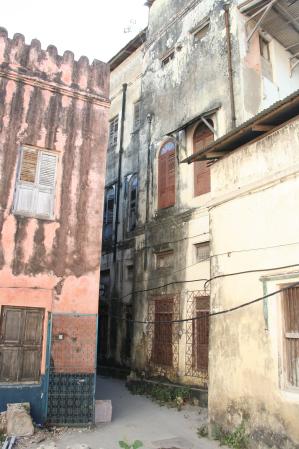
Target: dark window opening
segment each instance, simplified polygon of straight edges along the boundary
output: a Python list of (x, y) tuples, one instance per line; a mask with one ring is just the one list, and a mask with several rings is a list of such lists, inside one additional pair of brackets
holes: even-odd
[(264, 38), (260, 35), (259, 37), (260, 53), (262, 57), (268, 61), (270, 61), (270, 53), (269, 42)]
[(175, 53), (174, 51), (171, 51), (168, 55), (163, 58), (161, 62), (162, 63), (162, 67), (166, 66), (170, 61), (174, 59)]
[(197, 42), (204, 38), (207, 34), (209, 32), (210, 26), (210, 21), (208, 20), (196, 29), (193, 32), (194, 41)]
[(29, 308), (2, 306), (1, 310), (0, 333), (0, 382), (16, 382), (39, 381), (40, 377), (42, 350), (44, 310), (37, 308)]
[(111, 240), (113, 235), (113, 223), (114, 213), (115, 195), (115, 191), (114, 187), (111, 187), (106, 190), (105, 197), (104, 211), (103, 230), (103, 239), (106, 240)]
[(137, 222), (137, 196), (138, 182), (137, 175), (133, 175), (129, 183), (129, 201), (128, 214), (129, 212), (128, 221), (128, 231), (132, 231), (136, 228)]

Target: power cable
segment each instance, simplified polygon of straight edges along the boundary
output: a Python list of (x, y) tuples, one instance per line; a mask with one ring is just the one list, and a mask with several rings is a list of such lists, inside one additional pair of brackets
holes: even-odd
[(299, 282), (297, 282), (292, 284), (275, 291), (263, 296), (231, 308), (223, 310), (218, 312), (214, 312), (200, 316), (183, 319), (174, 320), (168, 321), (145, 321), (130, 319), (125, 318), (120, 316), (110, 315), (112, 318), (120, 320), (134, 323), (139, 324), (171, 324), (182, 323), (192, 321), (190, 322), (196, 321), (202, 319), (206, 319), (206, 317), (210, 317), (222, 315), (244, 308), (268, 298), (273, 296), (279, 293), (286, 291), (291, 288), (297, 287), (299, 286)]

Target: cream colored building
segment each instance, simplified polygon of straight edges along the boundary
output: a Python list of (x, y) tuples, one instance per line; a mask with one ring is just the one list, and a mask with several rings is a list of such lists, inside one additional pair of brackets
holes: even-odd
[[(181, 164), (182, 160), (228, 132), (272, 103), (284, 97), (299, 87), (299, 66), (290, 69), (290, 60), (299, 47), (288, 48), (299, 34), (288, 21), (283, 22), (281, 12), (269, 8), (267, 20), (260, 20), (265, 9), (257, 10), (271, 2), (248, 2), (230, 1), (226, 6), (216, 0), (190, 1), (156, 0), (150, 2), (148, 29), (135, 38), (111, 60), (111, 116), (106, 178), (106, 238), (104, 239), (101, 280), (104, 296), (100, 340), (100, 355), (106, 355), (101, 363), (135, 370), (140, 376), (166, 378), (175, 382), (207, 387), (208, 377), (209, 286), (203, 287), (210, 276), (209, 215), (207, 207), (211, 199), (209, 166), (204, 162), (190, 165)], [(142, 322), (185, 319), (200, 315), (199, 321), (176, 324), (163, 324), (130, 323), (129, 318)], [(278, 32), (283, 26), (286, 31), (283, 41)]]
[[(298, 448), (299, 438), (299, 213), (299, 90), (292, 95), (271, 107), (218, 140), (196, 156), (195, 160), (219, 159), (211, 167), (211, 199), (209, 203), (211, 258), (211, 313), (223, 313), (210, 318), (209, 383), (209, 416), (211, 433), (216, 430), (233, 431), (243, 422), (250, 437), (251, 447), (257, 448), (272, 447), (282, 449)], [(255, 303), (246, 304), (260, 298)]]

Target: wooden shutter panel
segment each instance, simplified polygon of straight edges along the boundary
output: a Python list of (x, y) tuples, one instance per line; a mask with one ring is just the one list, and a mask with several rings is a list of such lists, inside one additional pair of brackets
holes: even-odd
[(2, 316), (1, 326), (0, 343), (3, 344), (9, 344), (13, 345), (16, 344), (20, 344), (22, 340), (22, 323), (23, 313), (22, 309), (5, 307)]
[(292, 287), (285, 291), (283, 297), (284, 319), (284, 336), (285, 350), (287, 378), (289, 385), (296, 387), (299, 387), (299, 287)]
[(37, 151), (26, 148), (25, 147), (22, 151), (21, 165), (20, 170), (19, 180), (22, 181), (26, 182), (35, 183), (37, 165), (38, 159), (38, 155)]
[[(198, 196), (210, 192), (210, 168), (207, 161), (198, 161), (194, 163), (194, 196)], [(193, 152), (196, 153), (207, 146), (214, 140), (214, 136), (211, 130), (202, 123), (201, 122), (195, 131), (193, 141)], [(212, 121), (210, 125), (213, 125)]]
[(20, 358), (19, 349), (18, 347), (0, 347), (0, 382), (13, 382), (18, 380), (19, 366), (19, 362)]
[[(174, 303), (173, 298), (164, 298), (162, 297), (155, 300), (155, 318), (154, 337), (153, 346), (152, 361), (159, 365), (172, 366), (173, 364), (172, 330), (172, 323), (165, 323), (165, 321), (172, 321), (173, 317), (173, 311)], [(163, 322), (160, 325), (159, 322)]]
[(40, 369), (42, 345), (43, 327), (43, 323), (44, 313), (42, 309), (29, 309), (24, 311), (24, 323), (22, 357), (20, 371), (20, 381), (38, 380), (40, 375)]
[(158, 164), (158, 208), (166, 208), (175, 205), (175, 150), (171, 150), (159, 155)]
[(38, 163), (38, 155), (37, 151), (27, 148), (22, 148), (20, 155), (20, 164), (17, 184), (16, 187), (16, 192), (14, 206), (14, 211), (18, 213), (31, 214), (34, 212), (35, 187), (37, 167)]
[(51, 219), (53, 215), (54, 205), (54, 201), (55, 185), (56, 177), (57, 157), (55, 154), (51, 154), (42, 152), (41, 151), (39, 159), (36, 201), (36, 207), (35, 214)]

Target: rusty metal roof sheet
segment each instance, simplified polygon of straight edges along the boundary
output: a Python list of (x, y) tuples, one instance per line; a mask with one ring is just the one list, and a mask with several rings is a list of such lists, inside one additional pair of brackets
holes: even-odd
[(146, 28), (139, 33), (130, 41), (114, 56), (107, 62), (110, 66), (110, 71), (112, 71), (117, 67), (126, 59), (140, 47), (145, 42), (146, 36), (147, 28)]
[(265, 10), (262, 8), (265, 7), (270, 6), (269, 11), (261, 22), (260, 27), (279, 42), (294, 55), (299, 52), (299, 0), (274, 0), (272, 3), (272, 7), (270, 4), (272, 0), (248, 0), (239, 5), (239, 10), (247, 16), (253, 18), (252, 20), (257, 23), (261, 18)]
[(182, 163), (187, 163), (189, 164), (195, 161), (217, 159), (222, 157), (226, 154), (231, 152), (243, 145), (247, 144), (259, 137), (271, 132), (277, 127), (278, 127), (289, 120), (299, 115), (299, 89), (286, 98), (275, 103), (271, 106), (250, 119), (231, 131), (210, 144), (205, 148), (183, 160)]

